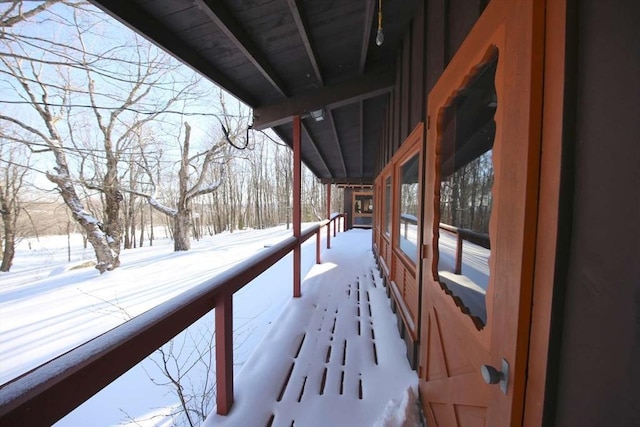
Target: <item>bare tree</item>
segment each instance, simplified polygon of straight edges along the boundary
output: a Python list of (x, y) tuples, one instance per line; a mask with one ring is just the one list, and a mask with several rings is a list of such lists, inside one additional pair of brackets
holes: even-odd
[(88, 4), (86, 1), (70, 0), (49, 0), (41, 2), (37, 5), (31, 8), (27, 8), (27, 3), (34, 3), (29, 1), (17, 0), (5, 1), (1, 3), (8, 3), (7, 8), (0, 11), (0, 16), (1, 28), (7, 28), (12, 27), (25, 21), (37, 16), (46, 10), (57, 4), (64, 4), (72, 7), (76, 7)]
[[(246, 129), (246, 117), (239, 117), (235, 122), (235, 126), (231, 126), (232, 121), (229, 114), (220, 119), (226, 121), (226, 126), (223, 125), (223, 136), (214, 140), (205, 150), (191, 155), (191, 126), (186, 122), (184, 123), (185, 131), (184, 137), (180, 150), (181, 151), (178, 174), (178, 187), (173, 207), (159, 201), (157, 197), (158, 187), (160, 183), (156, 182), (152, 167), (146, 157), (143, 157), (152, 189), (151, 193), (135, 192), (140, 196), (145, 197), (153, 207), (173, 220), (174, 251), (185, 251), (190, 249), (190, 232), (192, 225), (192, 202), (195, 198), (215, 192), (222, 184), (222, 176), (224, 169), (231, 157), (231, 150), (233, 146), (238, 146), (236, 141), (240, 140)], [(218, 172), (214, 174), (216, 167)]]
[(22, 210), (21, 194), (24, 188), (24, 180), (29, 168), (29, 156), (23, 153), (20, 146), (10, 145), (3, 140), (0, 146), (0, 215), (2, 219), (3, 227), (2, 241), (3, 239), (2, 262), (0, 265), (0, 271), (5, 272), (10, 271), (15, 254), (15, 247), (19, 240), (18, 219)]
[[(163, 52), (136, 36), (131, 42), (108, 42), (94, 34), (94, 26), (109, 25), (102, 14), (74, 7), (68, 20), (58, 14), (48, 17), (58, 25), (74, 30), (66, 32), (68, 40), (58, 41), (16, 28), (30, 25), (27, 13), (13, 31), (2, 32), (2, 50), (0, 54), (0, 72), (7, 77), (6, 84), (13, 92), (17, 109), (0, 113), (0, 120), (3, 124), (2, 135), (11, 142), (26, 144), (32, 152), (53, 154), (55, 165), (46, 177), (56, 186), (76, 221), (81, 225), (96, 253), (97, 269), (102, 272), (118, 267), (123, 230), (121, 206), (124, 199), (120, 182), (129, 174), (130, 155), (136, 148), (136, 134), (159, 119), (175, 106), (182, 111), (185, 103), (200, 96), (199, 79), (191, 73), (185, 77), (179, 73), (180, 65)], [(83, 201), (81, 187), (97, 191), (101, 198), (101, 212), (88, 213)], [(78, 2), (55, 2), (62, 4), (83, 4)]]

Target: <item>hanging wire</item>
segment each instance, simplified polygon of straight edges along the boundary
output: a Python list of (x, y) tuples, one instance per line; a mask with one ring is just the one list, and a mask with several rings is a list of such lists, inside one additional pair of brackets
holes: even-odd
[(239, 150), (246, 150), (249, 144), (249, 131), (252, 127), (252, 125), (249, 125), (246, 130), (246, 134), (244, 144), (241, 146), (237, 145), (231, 140), (230, 135), (228, 130), (225, 126), (223, 122), (220, 118), (216, 116), (216, 117), (220, 123), (223, 133), (224, 137), (229, 144), (233, 147)]
[(224, 136), (226, 140), (230, 145), (239, 150), (245, 150), (249, 145), (249, 131), (252, 130), (255, 132), (259, 132), (265, 136), (268, 139), (274, 143), (281, 146), (287, 147), (289, 146), (285, 143), (278, 141), (273, 138), (263, 130), (254, 129), (253, 125), (249, 125), (246, 130), (245, 143), (241, 146), (238, 145), (231, 140), (230, 135), (228, 130), (220, 118), (216, 116), (216, 117), (220, 123)]
[(288, 145), (286, 143), (280, 142), (274, 139), (264, 131), (262, 130), (253, 129), (255, 133), (256, 131), (262, 133), (266, 138), (270, 140), (274, 143), (280, 146), (288, 147)]

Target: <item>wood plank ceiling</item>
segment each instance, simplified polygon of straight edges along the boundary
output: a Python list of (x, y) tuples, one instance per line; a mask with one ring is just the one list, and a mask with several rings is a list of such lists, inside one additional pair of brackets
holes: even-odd
[[(99, 7), (134, 30), (143, 35), (251, 107), (254, 115), (254, 129), (272, 128), (287, 143), (291, 146), (293, 114), (302, 115), (302, 159), (311, 171), (324, 182), (359, 184), (371, 184), (374, 177), (375, 148), (380, 137), (389, 94), (394, 89), (396, 52), (406, 31), (416, 5), (416, 0), (382, 0), (384, 42), (381, 47), (375, 44), (379, 0), (91, 0)], [(309, 113), (321, 109), (325, 118), (317, 122)]]

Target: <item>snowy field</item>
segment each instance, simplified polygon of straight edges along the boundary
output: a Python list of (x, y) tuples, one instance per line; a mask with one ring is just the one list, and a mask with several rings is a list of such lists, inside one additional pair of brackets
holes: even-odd
[[(20, 243), (12, 271), (0, 274), (0, 385), (54, 357), (193, 287), (209, 277), (251, 256), (290, 235), (284, 226), (265, 230), (235, 231), (194, 241), (189, 252), (174, 253), (171, 239), (155, 240), (154, 246), (122, 251), (122, 265), (117, 270), (101, 275), (92, 267), (71, 269), (94, 257), (91, 248), (83, 249), (81, 236), (72, 234), (69, 245), (66, 236), (54, 236), (25, 240)], [(165, 363), (157, 351), (55, 425), (62, 426), (155, 425), (176, 425), (181, 421), (173, 415), (180, 402), (160, 368)], [(235, 373), (241, 367), (291, 297), (292, 289), (292, 263), (290, 254), (234, 296), (234, 349)], [(200, 383), (208, 371), (207, 365), (192, 362), (194, 353), (203, 346), (207, 349), (212, 336), (213, 316), (211, 312), (163, 348), (167, 357), (169, 369), (185, 374), (184, 387), (195, 396), (211, 385)], [(315, 263), (315, 237), (305, 243), (302, 250), (303, 276)], [(202, 406), (210, 410), (213, 403), (204, 401)]]

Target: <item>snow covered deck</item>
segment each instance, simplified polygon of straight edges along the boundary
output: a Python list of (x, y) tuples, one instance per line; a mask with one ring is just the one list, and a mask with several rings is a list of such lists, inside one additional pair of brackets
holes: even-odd
[(302, 284), (302, 296), (289, 302), (271, 329), (237, 375), (235, 383), (235, 402), (228, 416), (210, 415), (205, 426), (353, 426), (392, 425), (414, 425), (417, 415), (416, 393), (418, 378), (410, 368), (405, 355), (405, 345), (396, 328), (396, 320), (378, 274), (371, 249), (371, 230), (351, 230), (333, 241), (331, 250), (323, 251), (323, 263), (312, 268)]

